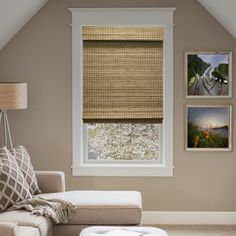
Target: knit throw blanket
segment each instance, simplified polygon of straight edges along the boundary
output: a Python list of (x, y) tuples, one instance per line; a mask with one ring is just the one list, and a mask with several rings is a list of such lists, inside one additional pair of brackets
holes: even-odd
[(67, 223), (70, 215), (75, 211), (75, 207), (72, 203), (59, 199), (53, 199), (47, 200), (42, 198), (36, 197), (34, 197), (14, 204), (9, 210), (18, 210), (23, 209), (32, 212), (32, 214), (38, 215), (50, 218), (55, 224), (63, 223)]

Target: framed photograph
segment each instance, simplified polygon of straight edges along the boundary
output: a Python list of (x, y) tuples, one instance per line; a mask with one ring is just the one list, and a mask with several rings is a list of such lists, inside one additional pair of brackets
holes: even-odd
[(232, 121), (232, 105), (214, 105), (216, 106), (208, 105), (186, 105), (186, 151), (231, 151), (232, 149), (231, 139)]
[(186, 98), (228, 98), (232, 97), (232, 52), (185, 52), (185, 76)]

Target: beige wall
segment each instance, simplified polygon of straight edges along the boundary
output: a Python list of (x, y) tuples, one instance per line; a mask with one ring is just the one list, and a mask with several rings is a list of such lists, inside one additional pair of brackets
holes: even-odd
[[(187, 101), (184, 97), (183, 55), (184, 51), (201, 50), (232, 50), (235, 55), (236, 41), (195, 0), (100, 0), (50, 0), (15, 37), (0, 52), (0, 81), (27, 81), (29, 86), (29, 108), (25, 110), (8, 112), (11, 118), (12, 132), (15, 144), (22, 144), (26, 146), (31, 154), (35, 169), (46, 170), (62, 170), (66, 173), (67, 189), (105, 189), (140, 190), (143, 196), (144, 210), (177, 211), (236, 211), (236, 173), (235, 138), (233, 142), (233, 152), (184, 152), (184, 107), (186, 103), (193, 104), (198, 102), (204, 104), (207, 100)], [(66, 9), (70, 7), (178, 7), (174, 19), (175, 24), (174, 33), (174, 163), (174, 177), (72, 177), (70, 167), (72, 162), (71, 85), (71, 13)], [(236, 93), (235, 89), (236, 83), (233, 83), (233, 93), (234, 99), (227, 99), (219, 101), (209, 100), (210, 104), (234, 104)], [(235, 62), (234, 65), (234, 75), (235, 79)], [(233, 134), (236, 134), (234, 125)]]

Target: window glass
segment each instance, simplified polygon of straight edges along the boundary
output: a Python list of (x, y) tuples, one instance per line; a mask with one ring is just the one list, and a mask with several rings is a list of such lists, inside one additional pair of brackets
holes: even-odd
[(88, 160), (108, 160), (112, 161), (117, 160), (142, 160), (155, 161), (160, 159), (160, 152), (161, 124), (132, 123), (91, 123), (87, 125), (88, 133)]

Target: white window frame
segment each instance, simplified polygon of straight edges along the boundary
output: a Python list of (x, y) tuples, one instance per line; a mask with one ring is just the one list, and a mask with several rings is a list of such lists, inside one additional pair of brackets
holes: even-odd
[[(173, 14), (176, 8), (69, 8), (72, 13), (72, 136), (73, 154), (72, 175), (75, 176), (173, 176)], [(164, 62), (163, 79), (164, 113), (162, 143), (162, 164), (146, 163), (141, 164), (134, 161), (134, 164), (116, 163), (98, 164), (85, 162), (83, 157), (86, 153), (84, 145), (85, 144), (84, 135), (87, 129), (82, 120), (83, 94), (83, 86), (82, 55), (83, 45), (81, 35), (81, 27), (85, 25), (107, 26), (111, 25), (138, 26), (160, 26), (164, 27), (165, 36), (164, 45)]]

